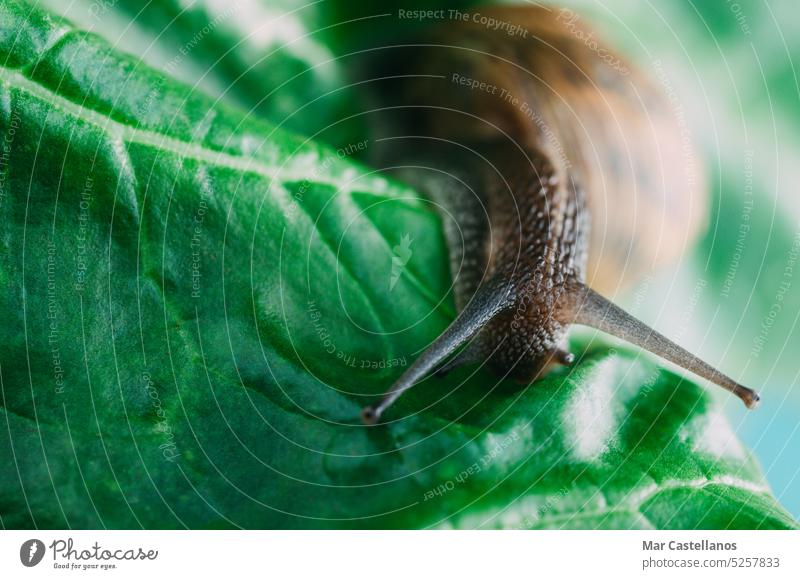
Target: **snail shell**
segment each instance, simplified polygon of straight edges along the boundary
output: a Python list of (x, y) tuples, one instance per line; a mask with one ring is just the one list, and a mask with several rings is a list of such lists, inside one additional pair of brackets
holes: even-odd
[[(415, 127), (423, 127), (428, 135), (488, 147), (511, 143), (542, 152), (552, 164), (561, 183), (571, 178), (586, 191), (591, 218), (587, 283), (601, 293), (612, 293), (679, 259), (701, 234), (707, 222), (708, 195), (702, 166), (680, 121), (682, 112), (669, 88), (660, 86), (599, 41), (596, 33), (571, 11), (537, 5), (482, 9), (480, 13), (498, 22), (518, 24), (526, 34), (507, 35), (502, 29), (494, 31), (471, 19), (440, 26), (428, 45), (406, 59), (405, 73), (430, 76), (428, 80), (415, 79), (406, 83), (407, 104), (419, 105)], [(469, 119), (462, 114), (444, 114), (444, 110), (465, 111), (478, 118)], [(467, 81), (483, 82), (486, 88), (471, 88)]]

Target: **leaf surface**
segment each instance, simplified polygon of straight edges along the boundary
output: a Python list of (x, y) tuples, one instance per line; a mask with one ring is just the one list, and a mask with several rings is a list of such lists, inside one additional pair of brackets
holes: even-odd
[(164, 77), (99, 40), (21, 1), (0, 4), (0, 140), (3, 144), (0, 189), (0, 344), (1, 437), (0, 446), (0, 520), (4, 527), (101, 528), (515, 527), (536, 528), (790, 528), (796, 524), (768, 492), (757, 466), (702, 389), (632, 353), (605, 347), (589, 348), (572, 372), (560, 371), (526, 388), (494, 381), (488, 374), (464, 370), (446, 381), (430, 379), (401, 401), (384, 427), (366, 428), (357, 423), (359, 408), (385, 388), (454, 315), (439, 215), (412, 191), (337, 155), (333, 150), (297, 138)]

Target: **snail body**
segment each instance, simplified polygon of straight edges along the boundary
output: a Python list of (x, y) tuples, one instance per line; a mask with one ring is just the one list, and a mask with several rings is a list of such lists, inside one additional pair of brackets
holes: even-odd
[(569, 12), (538, 6), (496, 8), (482, 12), (496, 21), (518, 24), (527, 34), (510, 37), (473, 20), (449, 24), (429, 41), (403, 53), (401, 78), (419, 77), (389, 91), (401, 99), (395, 109), (405, 131), (410, 127), (424, 144), (413, 147), (421, 163), (439, 165), (440, 175), (455, 175), (463, 187), (449, 188), (442, 179), (416, 183), (454, 213), (466, 215), (459, 245), (449, 236), (453, 262), (461, 266), (456, 277), (457, 318), (394, 384), (380, 402), (363, 410), (363, 421), (373, 424), (402, 393), (434, 370), (440, 375), (466, 363), (484, 362), (498, 374), (529, 383), (554, 363), (569, 364), (574, 357), (561, 347), (570, 324), (588, 325), (638, 345), (733, 392), (751, 409), (758, 403), (758, 396), (640, 322), (601, 296), (680, 256), (702, 230), (706, 205), (700, 172), (664, 91), (597, 41)]

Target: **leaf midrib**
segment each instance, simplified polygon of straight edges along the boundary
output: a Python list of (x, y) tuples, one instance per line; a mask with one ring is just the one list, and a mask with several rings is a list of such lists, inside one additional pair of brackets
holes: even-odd
[[(293, 168), (275, 167), (255, 157), (239, 155), (213, 149), (153, 131), (126, 124), (105, 114), (77, 103), (49, 89), (15, 70), (0, 65), (0, 80), (10, 86), (24, 91), (60, 110), (83, 121), (98, 127), (114, 139), (127, 142), (141, 144), (185, 158), (189, 158), (216, 166), (246, 173), (256, 174), (281, 183), (294, 181), (301, 182), (308, 180), (307, 166), (301, 172)], [(319, 171), (313, 178), (315, 183), (331, 186), (342, 192), (350, 193), (357, 190), (350, 186), (352, 178), (336, 179), (327, 179)], [(382, 198), (394, 199), (396, 195), (386, 194), (387, 186), (383, 185), (370, 189), (369, 194)], [(348, 177), (355, 176), (370, 180), (369, 176), (357, 173), (349, 166)], [(313, 154), (313, 151), (299, 150), (301, 154)]]

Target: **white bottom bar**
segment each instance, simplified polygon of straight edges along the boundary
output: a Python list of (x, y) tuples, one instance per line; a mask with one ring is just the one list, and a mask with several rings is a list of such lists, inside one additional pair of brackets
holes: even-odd
[[(351, 578), (358, 577), (402, 578), (468, 577), (550, 577), (567, 573), (621, 577), (690, 575), (708, 577), (800, 577), (800, 532), (747, 531), (635, 532), (611, 531), (431, 531), (427, 532), (203, 531), (0, 531), (0, 577), (44, 577), (57, 576), (158, 577), (176, 574), (197, 573), (204, 577), (216, 574), (229, 577), (250, 576)], [(41, 559), (37, 565), (26, 568), (21, 559)], [(33, 538), (42, 542), (32, 547)]]

